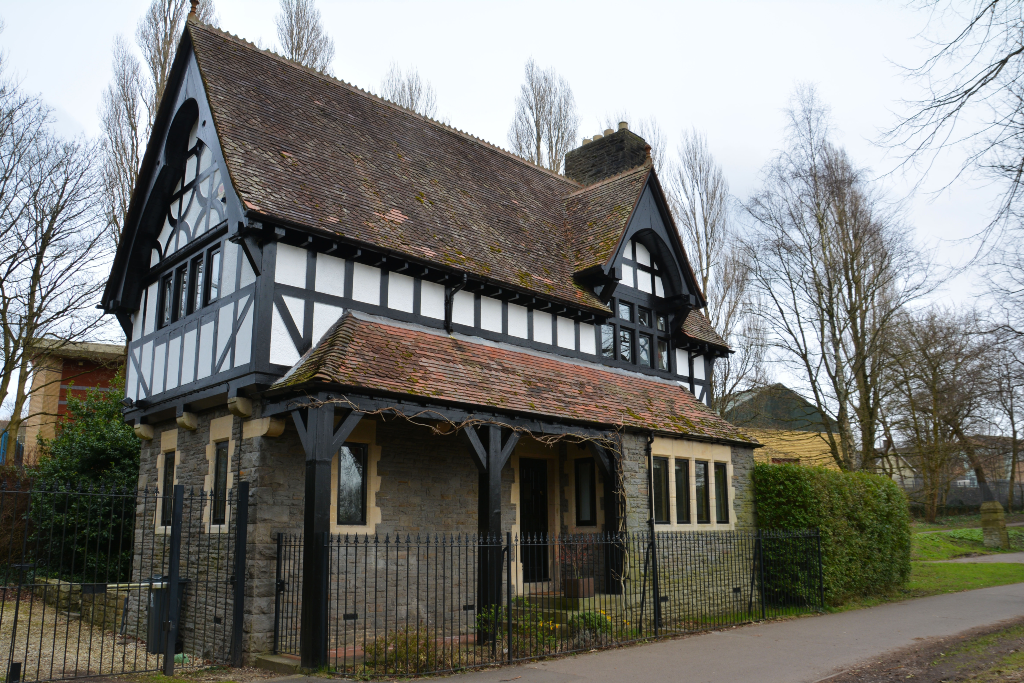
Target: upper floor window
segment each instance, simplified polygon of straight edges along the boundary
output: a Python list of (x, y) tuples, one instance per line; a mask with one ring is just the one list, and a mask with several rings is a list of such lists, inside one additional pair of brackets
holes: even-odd
[(665, 297), (664, 286), (659, 267), (655, 259), (645, 245), (637, 241), (631, 240), (627, 244), (623, 254), (622, 271), (622, 284), (648, 294), (653, 294), (658, 297)]
[(155, 265), (196, 238), (219, 225), (226, 216), (225, 208), (226, 196), (222, 175), (213, 158), (213, 149), (197, 136), (204, 123), (197, 118), (187, 141), (186, 159), (184, 169), (173, 190), (158, 239), (158, 245), (153, 251), (151, 265)]
[(190, 260), (181, 264), (171, 272), (163, 275), (160, 281), (158, 326), (163, 327), (171, 323), (184, 318), (218, 299), (220, 287), (221, 251), (219, 244), (195, 256)]
[(615, 322), (609, 322), (601, 327), (601, 353), (603, 358), (616, 359), (643, 367), (665, 371), (670, 370), (670, 347), (667, 321), (665, 316), (650, 309), (627, 301), (617, 300), (613, 309), (617, 314)]

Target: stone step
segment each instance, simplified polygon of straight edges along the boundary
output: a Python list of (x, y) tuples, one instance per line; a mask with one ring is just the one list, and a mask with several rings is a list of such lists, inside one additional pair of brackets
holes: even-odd
[(300, 668), (300, 661), (299, 657), (292, 655), (279, 655), (265, 654), (256, 656), (255, 665), (256, 668), (267, 670), (286, 675), (297, 674)]

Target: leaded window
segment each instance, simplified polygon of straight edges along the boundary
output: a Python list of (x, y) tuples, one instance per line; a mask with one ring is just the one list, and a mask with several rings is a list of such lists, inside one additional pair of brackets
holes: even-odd
[(215, 444), (214, 481), (212, 496), (213, 500), (212, 523), (219, 525), (225, 524), (226, 520), (227, 498), (228, 452), (228, 441), (223, 441)]
[(153, 250), (151, 265), (155, 265), (196, 238), (219, 225), (226, 218), (225, 205), (226, 197), (224, 179), (213, 158), (213, 149), (197, 137), (200, 123), (198, 119), (189, 137), (184, 171), (176, 184), (163, 219), (163, 225), (158, 238), (158, 246)]
[(669, 523), (669, 481), (668, 458), (653, 458), (653, 473), (652, 471), (654, 500), (653, 499), (654, 515), (655, 523)]
[(367, 516), (367, 445), (346, 443), (338, 452), (336, 518), (337, 525), (365, 525)]

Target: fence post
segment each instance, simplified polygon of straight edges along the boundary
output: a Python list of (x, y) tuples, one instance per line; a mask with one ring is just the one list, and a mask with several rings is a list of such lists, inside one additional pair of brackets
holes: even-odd
[(506, 641), (508, 653), (508, 663), (511, 664), (513, 659), (511, 635), (512, 625), (512, 541), (511, 532), (506, 532), (506, 634)]
[(761, 619), (766, 620), (766, 606), (764, 578), (764, 560), (763, 537), (762, 530), (758, 529), (756, 542), (757, 550), (759, 578), (759, 588), (761, 607)]
[(11, 662), (7, 679), (7, 683), (20, 683), (21, 673), (22, 662)]
[(274, 624), (273, 647), (273, 654), (279, 654), (279, 641), (280, 623), (282, 584), (283, 541), (283, 534), (278, 531), (277, 538), (276, 571), (275, 588), (275, 603)]
[(234, 571), (234, 593), (232, 627), (231, 654), (232, 666), (241, 667), (243, 663), (243, 649), (242, 642), (243, 634), (244, 604), (246, 577), (246, 558), (249, 490), (249, 482), (244, 480), (239, 482), (236, 495), (236, 517)]
[(163, 667), (163, 674), (168, 677), (173, 675), (176, 644), (179, 627), (179, 618), (181, 606), (178, 599), (179, 574), (180, 566), (180, 550), (182, 530), (184, 486), (179, 484), (173, 486), (172, 529), (170, 541), (168, 578), (167, 582), (168, 602), (167, 622), (165, 622), (166, 638)]
[(821, 549), (820, 529), (816, 529), (817, 553), (818, 567), (819, 589), (819, 611), (824, 611), (824, 595), (823, 572)]

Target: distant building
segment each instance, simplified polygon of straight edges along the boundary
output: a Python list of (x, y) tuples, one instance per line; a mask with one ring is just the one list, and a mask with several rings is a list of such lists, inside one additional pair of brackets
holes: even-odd
[(9, 420), (0, 420), (0, 465), (17, 463), (21, 461), (23, 454), (25, 429), (22, 427), (18, 438), (12, 439), (7, 430), (9, 424)]
[(125, 348), (121, 345), (92, 343), (70, 343), (52, 346), (52, 350), (39, 357), (34, 364), (29, 412), (30, 416), (23, 425), (23, 464), (35, 465), (38, 458), (38, 438), (50, 439), (54, 437), (56, 425), (67, 410), (68, 394), (83, 397), (86, 391), (93, 389), (107, 390), (113, 377), (125, 362)]
[(831, 454), (827, 436), (826, 420), (834, 426), (832, 421), (821, 414), (814, 405), (791, 389), (782, 384), (775, 384), (764, 388), (743, 392), (737, 395), (726, 412), (726, 419), (760, 441), (765, 447), (755, 451), (755, 460), (778, 464), (794, 464), (838, 468)]

